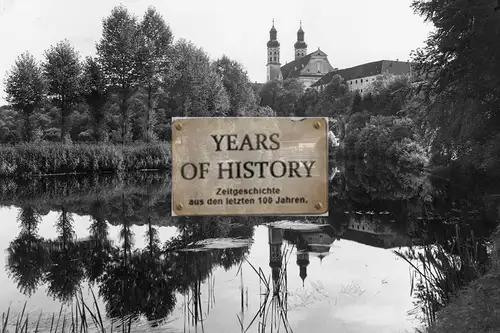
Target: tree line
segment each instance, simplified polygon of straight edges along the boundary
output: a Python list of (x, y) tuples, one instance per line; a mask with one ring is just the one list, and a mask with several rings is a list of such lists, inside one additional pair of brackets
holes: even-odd
[(45, 51), (44, 60), (39, 62), (27, 51), (20, 55), (8, 73), (5, 82), (8, 105), (0, 108), (0, 143), (51, 141), (68, 143), (74, 141), (109, 142), (128, 144), (135, 141), (148, 142), (169, 140), (170, 118), (176, 116), (213, 116), (272, 115), (272, 110), (258, 107), (253, 89), (246, 72), (241, 64), (224, 56), (213, 62), (202, 49), (183, 39), (174, 42), (170, 27), (154, 7), (149, 7), (140, 20), (134, 16), (123, 6), (118, 6), (102, 21), (102, 36), (96, 44), (96, 57), (88, 56), (82, 59), (79, 52), (65, 39)]

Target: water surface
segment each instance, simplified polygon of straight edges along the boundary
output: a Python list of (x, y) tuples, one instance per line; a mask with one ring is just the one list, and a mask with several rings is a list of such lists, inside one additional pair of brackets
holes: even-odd
[[(5, 252), (5, 270), (0, 270), (0, 307), (5, 311), (10, 305), (12, 313), (20, 313), (26, 300), (29, 313), (58, 313), (62, 303), (69, 306), (81, 290), (88, 305), (94, 301), (88, 288), (94, 290), (99, 308), (109, 318), (139, 317), (141, 323), (174, 332), (202, 331), (211, 332), (268, 332), (274, 325), (274, 332), (409, 332), (420, 323), (414, 310), (418, 297), (409, 295), (412, 287), (408, 263), (394, 254), (393, 249), (402, 251), (412, 244), (440, 243), (446, 246), (460, 228), (474, 233), (476, 239), (486, 239), (497, 220), (498, 202), (474, 194), (466, 185), (453, 186), (449, 177), (431, 177), (427, 174), (404, 171), (391, 165), (370, 165), (359, 163), (342, 164), (332, 175), (330, 213), (328, 218), (309, 220), (274, 218), (227, 217), (179, 218), (170, 217), (169, 177), (163, 174), (140, 174), (119, 178), (113, 176), (48, 178), (27, 181), (9, 180), (0, 184), (2, 227), (0, 246)], [(488, 261), (486, 247), (479, 243), (479, 260)]]

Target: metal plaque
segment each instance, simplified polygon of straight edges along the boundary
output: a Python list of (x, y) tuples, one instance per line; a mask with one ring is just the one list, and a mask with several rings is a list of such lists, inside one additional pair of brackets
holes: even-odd
[(172, 118), (172, 214), (188, 216), (201, 215), (325, 215), (328, 211), (328, 152), (327, 137), (328, 123), (326, 118), (307, 118), (228, 117), (224, 118)]

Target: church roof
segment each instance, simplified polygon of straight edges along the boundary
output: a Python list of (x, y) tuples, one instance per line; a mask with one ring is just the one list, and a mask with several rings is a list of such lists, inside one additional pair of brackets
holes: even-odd
[(288, 63), (285, 65), (281, 67), (281, 71), (283, 79), (285, 79), (298, 78), (300, 75), (300, 71), (308, 64), (313, 53), (309, 54)]
[(339, 75), (346, 81), (357, 79), (369, 76), (378, 75), (387, 72), (397, 75), (409, 73), (411, 63), (407, 62), (385, 60), (381, 60), (352, 67), (330, 72), (324, 76), (318, 81), (311, 85), (311, 87), (326, 85), (331, 82), (331, 81), (335, 75)]
[(281, 67), (281, 71), (283, 79), (297, 78), (301, 76), (300, 72), (309, 62), (312, 56), (316, 54), (326, 56), (324, 52), (319, 49), (310, 53), (287, 64)]
[(307, 48), (307, 44), (303, 41), (298, 41), (294, 44), (294, 48), (296, 49)]

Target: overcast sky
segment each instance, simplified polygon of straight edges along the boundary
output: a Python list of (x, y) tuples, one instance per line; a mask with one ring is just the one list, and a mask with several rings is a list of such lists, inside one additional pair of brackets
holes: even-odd
[(185, 38), (200, 46), (214, 59), (224, 54), (244, 64), (252, 81), (264, 82), (266, 78), (266, 48), (273, 17), (281, 46), (281, 64), (294, 59), (293, 46), (301, 19), (309, 52), (320, 48), (328, 54), (328, 58), (333, 67), (342, 68), (383, 59), (398, 60), (409, 60), (410, 51), (422, 46), (432, 26), (424, 23), (422, 18), (414, 14), (410, 6), (411, 0), (355, 0), (345, 1), (317, 0), (309, 2), (302, 0), (252, 0), (248, 1), (226, 0), (186, 0), (180, 1), (158, 0), (85, 0), (0, 0), (0, 105), (5, 104), (4, 80), (6, 71), (11, 68), (17, 56), (27, 49), (42, 61), (44, 50), (66, 37), (84, 57), (95, 53), (95, 44), (101, 36), (102, 19), (110, 14), (112, 8), (121, 3), (137, 16), (142, 16), (149, 4), (155, 6), (170, 26), (176, 39)]

